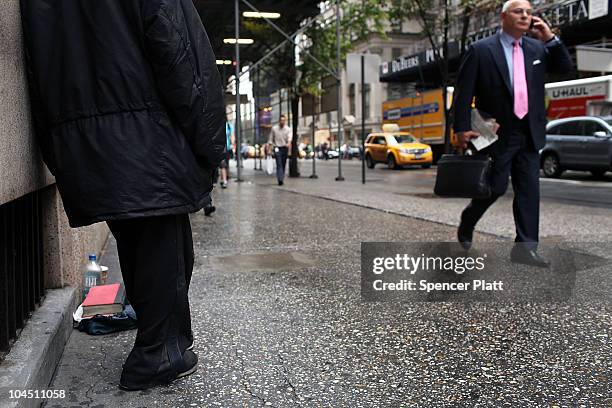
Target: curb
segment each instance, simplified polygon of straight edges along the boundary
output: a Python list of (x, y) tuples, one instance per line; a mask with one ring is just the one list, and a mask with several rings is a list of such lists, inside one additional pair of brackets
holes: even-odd
[(5, 408), (39, 407), (44, 399), (31, 399), (23, 398), (9, 401), (8, 390), (47, 390), (54, 373), (63, 353), (65, 345), (69, 338), (73, 329), (72, 324), (72, 313), (77, 306), (76, 287), (66, 287), (61, 289), (51, 289), (47, 290), (42, 306), (34, 312), (7, 356), (0, 364), (0, 407)]
[[(343, 204), (350, 205), (399, 216), (449, 227), (457, 228), (458, 224), (454, 224), (425, 217), (408, 214), (395, 210), (390, 210), (365, 204), (358, 203), (322, 195), (315, 193), (308, 193), (288, 188), (281, 188), (271, 184), (269, 187), (277, 189), (278, 191), (282, 191), (298, 195), (314, 197), (321, 199)], [(479, 234), (496, 238), (506, 241), (511, 240), (511, 237), (506, 236), (489, 232), (487, 232), (476, 229), (475, 232), (479, 233)]]

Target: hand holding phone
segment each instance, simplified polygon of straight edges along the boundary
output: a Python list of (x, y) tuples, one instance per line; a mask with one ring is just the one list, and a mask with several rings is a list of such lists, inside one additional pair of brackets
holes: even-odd
[(545, 42), (548, 41), (554, 37), (554, 35), (551, 30), (548, 24), (540, 17), (536, 15), (532, 16), (530, 27), (529, 30), (529, 34), (535, 38)]

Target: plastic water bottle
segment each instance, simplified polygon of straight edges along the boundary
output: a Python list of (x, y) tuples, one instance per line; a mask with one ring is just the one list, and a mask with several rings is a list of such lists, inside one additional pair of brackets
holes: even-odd
[(86, 297), (91, 287), (96, 286), (100, 284), (102, 270), (100, 266), (97, 262), (97, 256), (94, 254), (90, 254), (89, 259), (84, 276), (83, 297), (84, 298)]

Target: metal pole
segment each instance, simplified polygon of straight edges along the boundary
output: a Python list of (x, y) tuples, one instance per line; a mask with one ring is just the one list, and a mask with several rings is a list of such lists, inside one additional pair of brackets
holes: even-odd
[(361, 149), (362, 171), (362, 184), (366, 184), (366, 179), (365, 152), (365, 91), (365, 56), (363, 53), (361, 56), (361, 120)]
[(235, 134), (236, 138), (236, 146), (237, 182), (241, 182), (241, 119), (240, 102), (241, 104), (240, 91), (240, 56), (239, 43), (238, 39), (240, 38), (239, 19), (240, 15), (239, 4), (240, 0), (235, 0), (235, 38), (236, 42), (235, 45), (236, 67), (235, 73), (236, 77), (235, 81), (236, 99), (236, 108), (235, 112), (236, 116)]
[[(251, 108), (251, 113), (252, 113), (251, 117), (252, 123), (253, 135), (254, 143), (253, 141), (254, 149), (254, 170), (257, 170), (257, 159), (259, 147), (259, 141), (257, 129), (257, 111), (256, 106), (257, 100), (255, 95), (253, 95), (253, 104)], [(255, 83), (253, 88), (255, 93)]]
[(342, 174), (342, 158), (340, 150), (343, 141), (342, 128), (342, 100), (341, 55), (341, 31), (340, 33), (341, 18), (340, 14), (341, 10), (340, 5), (340, 0), (336, 0), (336, 24), (337, 46), (337, 76), (338, 98), (337, 118), (338, 122), (338, 175), (335, 180), (338, 181), (343, 181), (345, 180)]
[(315, 133), (315, 118), (316, 120), (315, 114), (316, 110), (315, 105), (315, 100), (316, 102), (314, 95), (312, 95), (313, 102), (312, 103), (313, 114), (312, 115), (312, 138), (311, 142), (313, 155), (312, 160), (312, 173), (310, 177), (312, 179), (318, 179), (318, 177), (316, 173), (316, 156)]
[(260, 138), (259, 120), (258, 97), (259, 75), (259, 69), (254, 74), (255, 77), (253, 83), (254, 112), (253, 121), (254, 121), (255, 143), (256, 146), (254, 159), (255, 163), (254, 168), (258, 171), (257, 161), (261, 151)]

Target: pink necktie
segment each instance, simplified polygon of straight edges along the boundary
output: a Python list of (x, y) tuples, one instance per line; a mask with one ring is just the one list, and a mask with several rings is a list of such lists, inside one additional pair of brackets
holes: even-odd
[(513, 43), (513, 78), (514, 100), (514, 114), (521, 120), (528, 112), (528, 92), (526, 80), (524, 59), (519, 40)]

